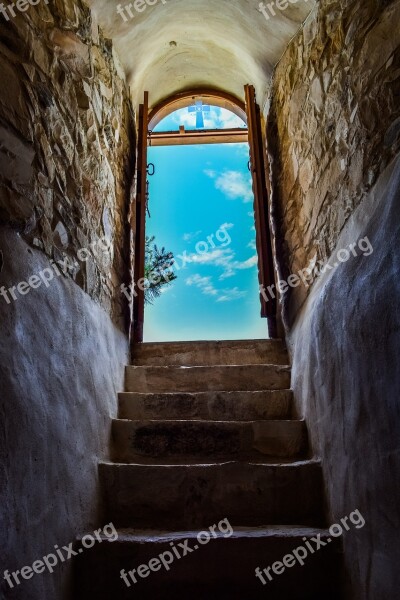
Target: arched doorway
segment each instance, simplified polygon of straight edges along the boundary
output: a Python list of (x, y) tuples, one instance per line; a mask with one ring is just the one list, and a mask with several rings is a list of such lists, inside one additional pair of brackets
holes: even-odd
[[(249, 168), (253, 185), (254, 201), (254, 216), (256, 235), (256, 261), (258, 265), (259, 295), (261, 303), (261, 316), (268, 319), (269, 337), (276, 337), (276, 302), (274, 297), (267, 297), (265, 293), (267, 286), (274, 286), (274, 276), (267, 193), (264, 160), (264, 147), (259, 108), (255, 101), (254, 89), (250, 86), (246, 86), (246, 104), (230, 95), (210, 90), (199, 90), (184, 92), (166, 100), (149, 110), (147, 93), (139, 111), (139, 138), (136, 201), (135, 272), (135, 282), (144, 282), (145, 268), (146, 224), (148, 189), (148, 178), (153, 167), (147, 163), (148, 146), (181, 146), (197, 144), (230, 144), (244, 142), (249, 143), (250, 155)], [(139, 287), (134, 292), (133, 336), (134, 342), (142, 342), (144, 321), (144, 290)], [(183, 123), (173, 130), (160, 130), (160, 124), (164, 119), (166, 123), (171, 115), (182, 113), (182, 108), (192, 112), (196, 120), (196, 127), (187, 127)], [(233, 115), (232, 126), (225, 122), (223, 126), (205, 126), (204, 116), (212, 107), (217, 107)]]

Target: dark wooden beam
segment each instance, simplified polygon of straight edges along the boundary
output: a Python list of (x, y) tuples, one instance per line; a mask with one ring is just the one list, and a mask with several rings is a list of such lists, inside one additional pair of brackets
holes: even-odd
[[(272, 244), (272, 237), (270, 227), (270, 218), (268, 196), (265, 171), (264, 141), (261, 126), (261, 112), (256, 100), (254, 86), (245, 85), (247, 119), (248, 120), (249, 136), (250, 159), (253, 183), (255, 223), (256, 227), (256, 241), (258, 257), (259, 283), (264, 290), (275, 284)], [(276, 317), (277, 311), (277, 303), (276, 298), (271, 298), (267, 301), (264, 296), (269, 296), (260, 293), (261, 309), (261, 316), (267, 319), (270, 337), (277, 337)]]
[(146, 211), (146, 190), (147, 168), (147, 146), (148, 124), (148, 92), (144, 92), (144, 103), (140, 105), (139, 110), (138, 139), (138, 155), (136, 189), (136, 220), (134, 270), (134, 292), (138, 295), (134, 296), (133, 307), (133, 343), (139, 343), (143, 341), (144, 316), (144, 307), (145, 303), (144, 290), (139, 288), (135, 283), (144, 278), (145, 266), (145, 233)]
[(211, 129), (209, 130), (186, 130), (163, 132), (151, 133), (148, 138), (148, 145), (154, 147), (165, 146), (204, 144), (244, 143), (248, 142), (248, 129), (230, 129), (220, 130)]

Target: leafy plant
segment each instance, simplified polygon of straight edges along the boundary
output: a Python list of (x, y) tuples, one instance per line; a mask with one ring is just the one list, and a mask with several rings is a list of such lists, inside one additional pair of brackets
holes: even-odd
[(145, 302), (148, 304), (153, 304), (155, 300), (160, 296), (164, 287), (170, 285), (173, 280), (177, 279), (177, 275), (173, 272), (174, 256), (172, 252), (167, 252), (164, 247), (160, 249), (154, 242), (155, 237), (146, 236), (145, 251), (145, 272), (144, 276), (147, 283), (145, 291)]

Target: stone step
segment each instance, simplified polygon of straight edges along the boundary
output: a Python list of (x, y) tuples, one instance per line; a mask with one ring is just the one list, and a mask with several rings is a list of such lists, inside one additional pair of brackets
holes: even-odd
[[(123, 600), (135, 598), (142, 600), (266, 600), (337, 600), (342, 597), (339, 590), (340, 576), (340, 543), (338, 539), (331, 539), (327, 530), (301, 527), (283, 527), (234, 528), (232, 532), (221, 508), (221, 518), (213, 522), (205, 520), (201, 537), (198, 531), (186, 531), (166, 533), (151, 531), (117, 530), (118, 540), (110, 543), (105, 536), (89, 550), (85, 550), (75, 559), (76, 579), (76, 591), (74, 597), (78, 600), (109, 600), (114, 597)], [(291, 553), (301, 545), (308, 553), (301, 567)], [(131, 571), (136, 583), (128, 575), (129, 588), (121, 576), (122, 568), (126, 574)], [(254, 575), (257, 567), (261, 569), (265, 585)], [(326, 545), (316, 551), (317, 543), (312, 538), (320, 540)], [(310, 544), (314, 552), (307, 550), (303, 537)], [(282, 563), (284, 556), (291, 567), (286, 566)], [(263, 570), (269, 568), (270, 581)], [(274, 563), (278, 574), (271, 570)], [(160, 561), (161, 555), (168, 569)]]
[(288, 354), (282, 340), (241, 340), (239, 341), (208, 341), (186, 342), (151, 343), (135, 344), (133, 350), (133, 364), (147, 366), (163, 366), (184, 365), (188, 366), (207, 365), (271, 364), (282, 365), (288, 365)]
[(236, 420), (240, 421), (253, 420), (287, 419), (291, 416), (292, 398), (292, 390), (266, 390), (268, 391), (236, 392), (214, 392), (147, 394), (135, 393), (119, 393), (119, 415), (120, 419), (147, 420), (177, 419), (200, 420)]
[(114, 462), (153, 463), (155, 458), (160, 461), (172, 458), (191, 460), (200, 458), (213, 461), (218, 459), (247, 458), (264, 456), (290, 458), (302, 456), (307, 448), (307, 433), (304, 421), (245, 421), (241, 422), (229, 421), (182, 421), (176, 420), (150, 421), (114, 420), (112, 426), (113, 448), (113, 458)]
[(320, 526), (325, 525), (322, 474), (320, 464), (316, 461), (301, 461), (287, 464), (254, 464), (247, 462), (232, 462), (212, 464), (182, 465), (149, 465), (102, 463), (99, 471), (106, 507), (106, 520), (119, 527), (149, 527), (183, 529), (201, 529), (206, 521), (216, 521), (222, 510), (232, 525), (256, 526), (262, 524), (298, 524)]
[(126, 370), (125, 387), (125, 392), (153, 393), (180, 392), (229, 391), (251, 391), (279, 389), (290, 389), (290, 368), (286, 366), (272, 365), (232, 365), (230, 366), (176, 367), (172, 366), (166, 367), (127, 366)]

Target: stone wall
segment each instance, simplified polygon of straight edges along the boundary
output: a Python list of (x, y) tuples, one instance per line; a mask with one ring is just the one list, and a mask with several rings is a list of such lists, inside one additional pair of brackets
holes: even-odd
[[(298, 413), (306, 418), (313, 449), (322, 462), (332, 524), (358, 508), (367, 522), (360, 536), (345, 535), (343, 542), (348, 600), (384, 600), (397, 596), (400, 585), (398, 531), (400, 518), (399, 403), (400, 245), (400, 208), (399, 109), (400, 79), (398, 37), (400, 26), (400, 2), (322, 0), (300, 33), (291, 43), (276, 70), (270, 101), (268, 136), (277, 253), (281, 278), (308, 266), (315, 255), (330, 266), (307, 287), (302, 284), (283, 295), (283, 315), (293, 364), (292, 381)], [(360, 253), (335, 267), (337, 252), (367, 236), (373, 247), (373, 253), (365, 256)]]
[[(400, 52), (398, 38), (400, 7), (399, 1), (363, 0), (322, 0), (287, 49), (276, 69), (271, 94), (267, 136), (272, 170), (272, 197), (277, 249), (281, 267), (280, 275), (283, 279), (309, 265), (314, 256), (323, 261), (329, 257), (346, 222), (383, 170), (400, 148)], [(283, 298), (285, 323), (290, 325), (307, 293), (306, 287), (301, 286), (294, 290), (289, 304), (289, 292)]]
[(350, 531), (343, 540), (349, 600), (384, 600), (397, 597), (400, 586), (400, 548), (398, 537), (400, 522), (400, 295), (400, 157), (394, 165), (390, 165), (348, 221), (338, 241), (337, 248), (343, 248), (352, 240), (368, 236), (374, 248), (373, 254), (350, 259), (336, 270), (328, 271), (315, 283), (288, 337), (293, 362), (292, 383), (299, 412), (306, 418), (315, 454), (321, 456), (332, 524), (358, 508), (367, 523), (355, 536)]
[[(98, 481), (98, 460), (108, 459), (111, 419), (117, 415), (117, 392), (123, 388), (124, 365), (128, 362), (127, 309), (119, 289), (120, 282), (129, 280), (129, 202), (134, 163), (133, 115), (126, 86), (110, 42), (103, 38), (88, 9), (79, 1), (42, 1), (6, 22), (0, 14), (0, 352), (1, 377), (0, 382), (0, 572), (20, 570), (62, 546), (74, 542), (76, 536), (103, 526)], [(9, 600), (49, 600), (73, 598), (71, 561), (58, 566), (53, 573), (37, 574), (11, 589), (1, 575), (0, 597)]]
[[(19, 232), (28, 243), (56, 261), (68, 256), (72, 262), (67, 274), (112, 316), (114, 322), (123, 327), (127, 315), (123, 297), (118, 291), (119, 282), (129, 279), (129, 231), (128, 218), (130, 189), (134, 166), (134, 151), (133, 117), (126, 84), (110, 41), (104, 38), (89, 10), (82, 2), (43, 1), (7, 21), (0, 14), (0, 70), (2, 84), (0, 88), (0, 223), (7, 224)], [(77, 253), (105, 237), (111, 242), (111, 252), (92, 254), (88, 260), (77, 260)]]
[[(98, 481), (98, 461), (109, 459), (111, 420), (117, 413), (117, 393), (123, 389), (124, 366), (128, 361), (128, 343), (125, 335), (114, 326), (106, 313), (70, 279), (55, 277), (48, 286), (42, 285), (9, 305), (0, 297), (0, 363), (1, 367), (0, 396), (0, 600), (57, 600), (75, 598), (72, 590), (72, 561), (59, 564), (52, 575), (47, 572), (36, 575), (11, 589), (3, 578), (3, 572), (20, 570), (54, 551), (55, 543), (61, 548), (74, 541), (77, 535), (93, 532), (95, 528), (104, 526)], [(15, 231), (3, 226), (0, 230), (0, 244), (3, 260), (0, 285), (8, 288), (17, 281), (27, 281), (33, 274), (48, 268), (48, 260), (39, 250), (31, 248)]]

